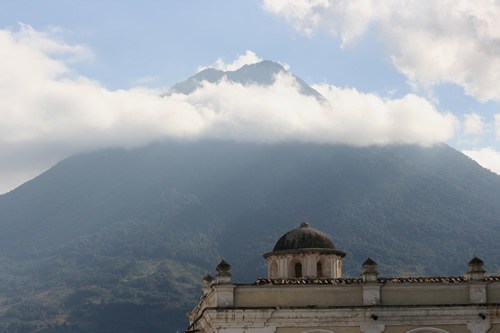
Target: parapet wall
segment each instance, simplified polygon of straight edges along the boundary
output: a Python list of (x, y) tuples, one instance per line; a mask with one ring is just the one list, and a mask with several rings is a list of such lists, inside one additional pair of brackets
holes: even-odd
[(260, 279), (253, 285), (237, 285), (234, 290), (234, 307), (305, 307), (310, 306), (327, 307), (375, 305), (401, 306), (416, 305), (446, 305), (489, 304), (500, 303), (500, 276), (490, 276), (480, 280), (470, 280), (465, 277), (433, 277), (411, 278), (386, 278), (371, 282), (365, 282), (361, 279), (307, 279), (299, 280), (281, 279), (277, 280), (265, 279)]

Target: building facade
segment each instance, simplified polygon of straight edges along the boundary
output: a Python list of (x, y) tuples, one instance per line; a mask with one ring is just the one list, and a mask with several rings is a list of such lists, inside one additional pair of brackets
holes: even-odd
[(469, 263), (469, 271), (463, 276), (403, 277), (384, 278), (379, 276), (376, 263), (369, 257), (363, 264), (363, 275), (358, 278), (342, 278), (342, 263), (345, 253), (336, 249), (328, 236), (303, 222), (299, 227), (288, 232), (279, 239), (272, 252), (263, 255), (268, 262), (268, 279), (258, 279), (254, 284), (234, 284), (231, 280), (230, 265), (223, 260), (218, 266), (215, 278), (209, 275), (204, 276), (203, 295), (196, 307), (188, 314), (190, 325), (186, 332), (213, 333), (396, 333), (500, 333), (500, 276), (485, 274), (483, 261), (474, 257)]

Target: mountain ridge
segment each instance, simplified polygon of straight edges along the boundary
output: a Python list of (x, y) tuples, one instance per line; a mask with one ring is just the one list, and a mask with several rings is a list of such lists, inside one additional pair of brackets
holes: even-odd
[(300, 78), (289, 72), (279, 63), (269, 60), (264, 60), (254, 64), (246, 64), (236, 70), (230, 71), (225, 71), (213, 68), (206, 68), (185, 80), (174, 85), (165, 95), (168, 96), (175, 93), (179, 93), (187, 95), (193, 92), (202, 86), (203, 82), (218, 83), (224, 79), (230, 82), (244, 85), (255, 84), (263, 86), (268, 86), (273, 84), (277, 75), (281, 73), (289, 75), (295, 79), (298, 85), (300, 92), (308, 96), (313, 96), (319, 100), (324, 102), (325, 98), (317, 91)]
[[(500, 206), (500, 176), (480, 167), (476, 162), (444, 144), (427, 147), (404, 145), (357, 147), (350, 146), (288, 143), (268, 145), (213, 140), (196, 142), (163, 142), (132, 150), (110, 149), (78, 155), (62, 161), (35, 179), (0, 197), (0, 294), (10, 301), (0, 317), (0, 328), (11, 327), (10, 333), (19, 325), (52, 325), (65, 332), (101, 331), (154, 332), (162, 327), (180, 329), (186, 324), (182, 316), (197, 300), (202, 274), (213, 269), (222, 256), (233, 266), (234, 282), (251, 282), (266, 275), (265, 262), (261, 255), (270, 251), (281, 235), (297, 226), (302, 218), (307, 218), (312, 226), (330, 235), (337, 249), (347, 252), (344, 265), (346, 274), (352, 276), (360, 273), (360, 265), (368, 256), (377, 261), (382, 275), (464, 274), (468, 260), (477, 254), (483, 259), (489, 272), (500, 271), (498, 246)], [(128, 326), (120, 315), (135, 316), (150, 318), (150, 326), (139, 324)], [(67, 329), (55, 320), (57, 312), (65, 315)], [(52, 295), (52, 301), (40, 300), (36, 295), (46, 292)], [(27, 311), (38, 320), (29, 320), (20, 314)], [(99, 315), (103, 310), (114, 314), (106, 318)], [(101, 330), (102, 324), (110, 330)]]

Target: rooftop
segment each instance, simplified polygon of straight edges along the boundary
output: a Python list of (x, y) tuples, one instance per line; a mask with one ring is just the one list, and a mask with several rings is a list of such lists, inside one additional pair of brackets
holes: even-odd
[[(360, 284), (364, 283), (363, 278), (359, 277), (360, 278), (349, 278), (327, 279), (310, 279), (306, 278), (292, 279), (273, 279), (261, 278), (256, 280), (255, 285), (335, 285), (341, 285)], [(431, 276), (427, 277), (394, 277), (378, 278), (376, 282), (381, 284), (394, 283), (402, 284), (407, 283), (443, 283), (447, 284), (456, 283), (465, 283), (471, 280), (468, 276)], [(491, 276), (486, 276), (478, 281), (487, 282), (500, 282), (500, 275), (495, 275)]]

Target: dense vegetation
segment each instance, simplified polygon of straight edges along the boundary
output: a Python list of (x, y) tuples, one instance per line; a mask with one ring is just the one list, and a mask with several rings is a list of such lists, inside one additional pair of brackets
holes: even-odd
[(357, 148), (339, 145), (287, 144), (266, 145), (220, 142), (177, 143), (169, 142), (132, 150), (112, 149), (76, 156), (63, 161), (37, 178), (0, 198), (0, 332), (175, 332), (186, 327), (185, 313), (195, 304), (200, 292), (200, 276), (213, 269), (222, 256), (233, 265), (234, 281), (249, 282), (265, 274), (265, 262), (260, 255), (271, 250), (279, 236), (296, 226), (304, 216), (313, 226), (331, 235), (337, 247), (347, 252), (345, 266), (348, 275), (359, 275), (361, 262), (369, 256), (378, 261), (382, 275), (405, 274), (464, 274), (468, 260), (476, 254), (485, 261), (489, 272), (500, 272), (500, 253), (498, 246), (500, 235), (500, 177), (482, 168), (465, 156), (445, 145), (424, 148), (415, 146), (393, 146)]

